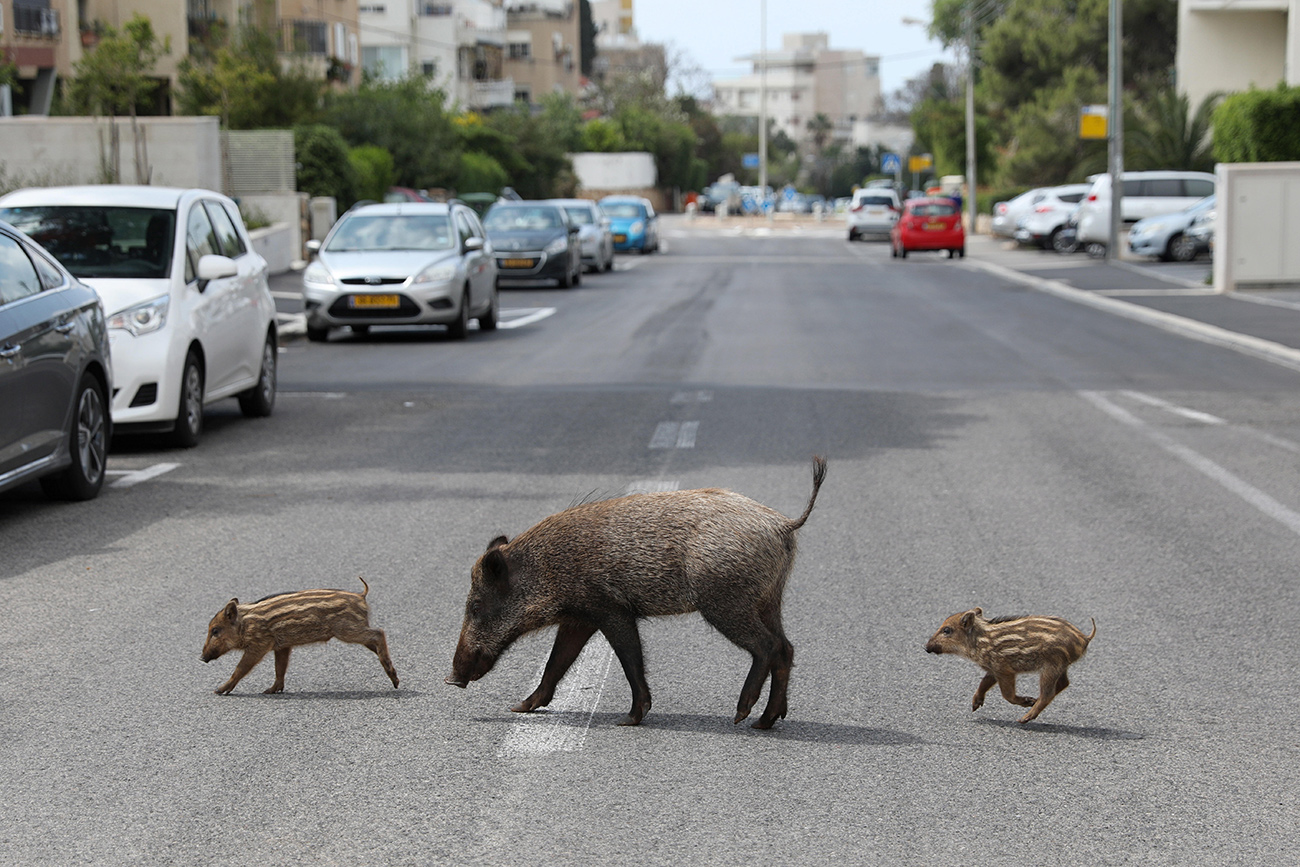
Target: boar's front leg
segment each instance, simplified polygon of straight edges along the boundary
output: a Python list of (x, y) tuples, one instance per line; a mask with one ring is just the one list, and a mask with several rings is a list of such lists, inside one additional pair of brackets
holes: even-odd
[(229, 694), (240, 680), (252, 670), (261, 660), (265, 655), (266, 651), (245, 650), (230, 678), (227, 682), (215, 690), (215, 694)]
[(651, 707), (650, 690), (645, 676), (642, 647), (635, 619), (629, 615), (619, 616), (614, 614), (599, 629), (609, 642), (619, 659), (632, 691), (632, 705), (628, 715), (618, 722), (620, 726), (638, 725)]
[(574, 621), (564, 621), (559, 626), (551, 653), (544, 671), (540, 685), (531, 695), (513, 707), (512, 711), (520, 713), (531, 712), (548, 705), (553, 698), (557, 685), (580, 654), (589, 639), (596, 631), (596, 627), (590, 623)]

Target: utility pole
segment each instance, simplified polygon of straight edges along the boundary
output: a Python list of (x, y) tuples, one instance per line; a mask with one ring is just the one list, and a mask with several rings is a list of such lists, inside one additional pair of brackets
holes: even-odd
[(974, 41), (974, 0), (968, 0), (966, 7), (965, 34), (968, 65), (966, 79), (966, 167), (967, 205), (969, 225), (968, 231), (973, 235), (976, 231), (977, 210), (976, 191), (976, 145), (974, 95), (975, 58)]
[(767, 184), (767, 94), (766, 81), (767, 77), (766, 26), (766, 0), (760, 0), (761, 6), (761, 13), (760, 76), (759, 152), (759, 181), (760, 193), (765, 196)]
[(1111, 214), (1106, 251), (1107, 260), (1120, 258), (1121, 229), (1123, 224), (1122, 209), (1123, 139), (1122, 62), (1122, 0), (1109, 0), (1109, 82), (1108, 169), (1111, 181)]

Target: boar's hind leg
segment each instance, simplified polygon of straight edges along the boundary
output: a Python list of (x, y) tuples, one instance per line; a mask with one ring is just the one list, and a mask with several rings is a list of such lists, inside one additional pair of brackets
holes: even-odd
[(771, 675), (771, 686), (768, 704), (759, 720), (752, 724), (754, 728), (769, 729), (777, 718), (785, 718), (787, 711), (787, 692), (789, 675), (793, 662), (793, 648), (786, 638), (779, 622), (779, 615), (771, 614), (763, 618), (763, 622), (736, 622), (733, 611), (726, 615), (701, 609), (705, 619), (736, 645), (750, 652), (753, 661), (739, 698), (734, 722), (738, 723), (748, 717), (761, 692), (764, 681)]
[(393, 684), (394, 688), (398, 688), (398, 677), (390, 657), (386, 640), (386, 636), (383, 630), (375, 628), (360, 634), (353, 642), (362, 644), (376, 654), (385, 672)]
[(552, 699), (557, 685), (580, 654), (583, 648), (596, 630), (595, 626), (585, 622), (566, 621), (561, 623), (558, 629), (553, 647), (542, 677), (541, 683), (531, 695), (513, 707), (512, 711), (522, 713), (531, 712), (548, 705)]
[(618, 722), (619, 726), (638, 725), (651, 707), (651, 695), (645, 675), (642, 647), (635, 619), (630, 616), (622, 617), (615, 616), (606, 621), (599, 629), (609, 642), (619, 659), (632, 691), (632, 705), (628, 715)]
[(265, 694), (275, 694), (283, 692), (284, 686), (284, 680), (291, 653), (291, 648), (282, 648), (276, 649), (274, 653), (275, 669), (275, 680), (272, 686), (263, 692)]

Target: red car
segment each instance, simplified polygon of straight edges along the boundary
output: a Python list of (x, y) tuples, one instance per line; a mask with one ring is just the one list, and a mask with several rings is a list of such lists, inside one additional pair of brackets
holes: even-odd
[(959, 206), (954, 200), (947, 198), (916, 198), (905, 201), (902, 214), (891, 231), (891, 256), (905, 258), (910, 251), (937, 250), (948, 250), (950, 259), (954, 256), (964, 257), (965, 251), (964, 231)]

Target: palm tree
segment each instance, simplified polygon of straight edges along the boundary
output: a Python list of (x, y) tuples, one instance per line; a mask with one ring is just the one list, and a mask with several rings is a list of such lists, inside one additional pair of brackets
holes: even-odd
[(1219, 91), (1204, 98), (1193, 114), (1188, 96), (1167, 88), (1153, 93), (1134, 109), (1126, 121), (1126, 166), (1134, 170), (1160, 169), (1213, 171), (1215, 163), (1210, 133), (1213, 111), (1224, 95)]

